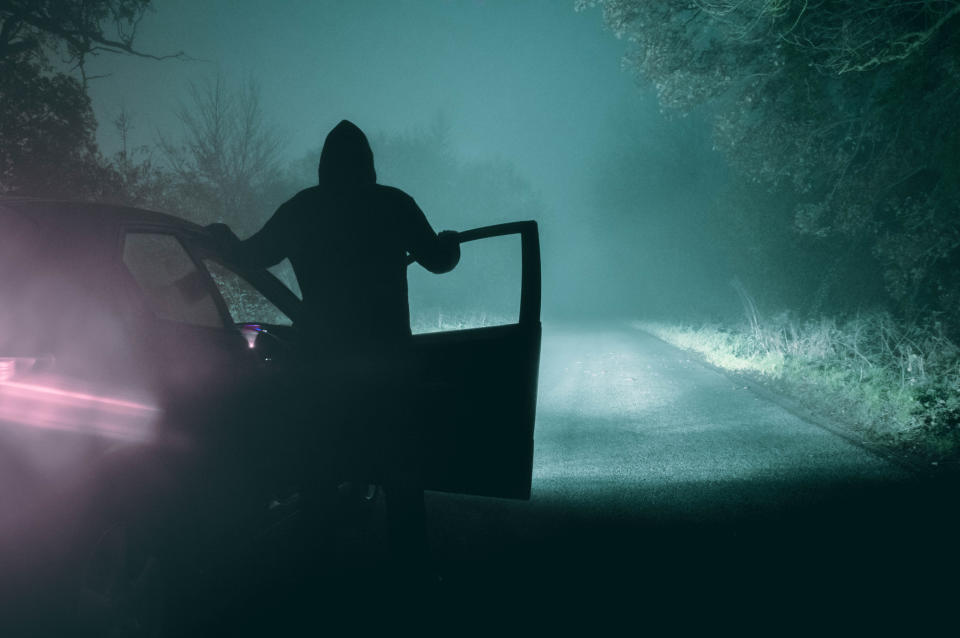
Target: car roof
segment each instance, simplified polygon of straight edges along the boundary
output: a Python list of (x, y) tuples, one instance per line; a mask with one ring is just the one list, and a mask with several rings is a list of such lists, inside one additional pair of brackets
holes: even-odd
[(108, 203), (19, 197), (0, 197), (0, 210), (4, 209), (26, 215), (32, 218), (49, 218), (59, 226), (116, 226), (129, 223), (150, 225), (173, 226), (186, 231), (202, 232), (202, 226), (173, 215), (134, 207)]
[[(92, 248), (109, 246), (109, 242), (116, 240), (120, 228), (125, 225), (161, 227), (165, 229), (173, 229), (193, 239), (204, 239), (207, 235), (203, 226), (173, 215), (119, 204), (52, 199), (9, 197), (0, 196), (0, 239), (4, 238), (3, 214), (13, 213), (22, 220), (29, 220), (34, 228), (23, 232), (22, 236), (43, 237), (57, 242), (58, 250), (69, 252), (78, 246), (84, 247), (80, 250), (86, 254), (106, 254)], [(256, 269), (256, 273), (246, 269), (246, 276), (254, 276), (271, 287), (282, 299), (271, 298), (273, 302), (292, 318), (296, 319), (301, 301), (273, 275), (264, 269)]]

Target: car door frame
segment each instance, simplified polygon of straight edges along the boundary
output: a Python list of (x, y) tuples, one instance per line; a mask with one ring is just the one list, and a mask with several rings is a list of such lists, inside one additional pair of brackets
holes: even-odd
[[(413, 335), (415, 346), (420, 349), (428, 348), (461, 347), (472, 342), (480, 344), (512, 339), (529, 350), (525, 353), (529, 358), (530, 368), (525, 371), (527, 388), (521, 402), (514, 406), (520, 413), (513, 415), (523, 431), (512, 434), (512, 443), (521, 449), (505, 451), (500, 459), (487, 459), (489, 465), (484, 466), (483, 460), (471, 456), (468, 463), (458, 463), (459, 458), (448, 459), (438, 464), (436, 459), (425, 458), (426, 487), (433, 490), (525, 500), (529, 499), (532, 487), (533, 448), (542, 328), (540, 318), (542, 282), (538, 224), (531, 220), (485, 226), (458, 233), (459, 243), (517, 234), (521, 236), (521, 295), (518, 321), (511, 324)], [(457, 454), (470, 456), (471, 451), (453, 437), (450, 448)], [(474, 467), (478, 473), (487, 472), (486, 476), (458, 475), (457, 465)], [(428, 457), (442, 452), (441, 447), (430, 452), (428, 443)], [(450, 424), (433, 433), (458, 424)], [(445, 391), (441, 384), (438, 391)]]

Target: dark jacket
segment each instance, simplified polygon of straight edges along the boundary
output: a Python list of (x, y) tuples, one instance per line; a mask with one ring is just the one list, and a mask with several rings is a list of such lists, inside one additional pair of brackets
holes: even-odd
[(364, 133), (350, 122), (342, 121), (326, 138), (319, 166), (319, 185), (301, 191), (281, 206), (259, 232), (239, 244), (237, 259), (255, 267), (269, 267), (289, 257), (301, 288), (309, 326), (304, 326), (324, 342), (362, 345), (402, 341), (410, 335), (406, 272), (407, 254), (435, 274), (451, 270), (459, 262), (459, 247), (455, 240), (446, 242), (435, 233), (414, 199), (399, 189), (376, 184), (372, 153)]

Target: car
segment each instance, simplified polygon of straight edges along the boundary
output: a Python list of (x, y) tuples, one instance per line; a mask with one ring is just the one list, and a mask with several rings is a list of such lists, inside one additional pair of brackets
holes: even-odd
[[(75, 619), (103, 632), (160, 621), (161, 609), (133, 600), (151, 582), (168, 583), (171, 572), (196, 585), (220, 566), (251, 560), (265, 544), (284, 545), (295, 522), (310, 464), (294, 462), (302, 448), (289, 406), (298, 384), (289, 381), (309, 369), (314, 379), (338, 377), (331, 363), (303, 357), (301, 300), (270, 271), (234, 265), (203, 226), (166, 214), (124, 206), (85, 202), (0, 198), (0, 474), (7, 506), (0, 518), (0, 557), (5, 576), (0, 587), (0, 613), (15, 622), (33, 623), (34, 613), (55, 598), (63, 608), (47, 619)], [(422, 391), (431, 393), (424, 419), (424, 474), (426, 489), (514, 499), (530, 498), (540, 341), (540, 256), (537, 223), (525, 220), (460, 232), (461, 243), (517, 234), (522, 241), (520, 314), (509, 324), (414, 335)], [(175, 565), (157, 576), (160, 557)], [(311, 391), (337, 392), (337, 382)], [(362, 488), (360, 497), (369, 501), (377, 492)]]

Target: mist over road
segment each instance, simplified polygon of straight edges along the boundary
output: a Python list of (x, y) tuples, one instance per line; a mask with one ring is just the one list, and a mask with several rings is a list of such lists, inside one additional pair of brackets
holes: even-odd
[(778, 510), (817, 499), (824, 487), (839, 483), (875, 483), (907, 479), (903, 470), (751, 393), (748, 386), (707, 368), (687, 354), (640, 331), (625, 327), (600, 326), (592, 329), (548, 331), (544, 342), (538, 413), (534, 498), (566, 501), (577, 507), (630, 510), (636, 515), (696, 520)]

